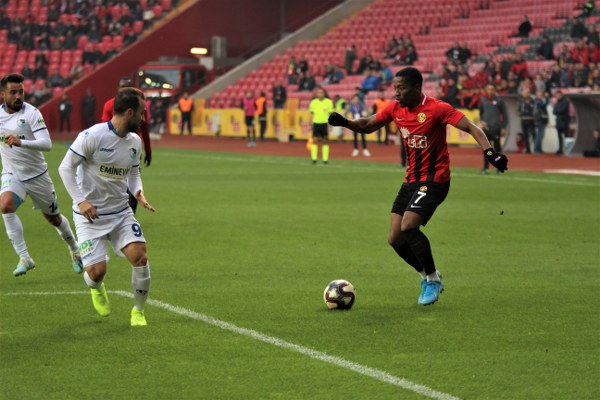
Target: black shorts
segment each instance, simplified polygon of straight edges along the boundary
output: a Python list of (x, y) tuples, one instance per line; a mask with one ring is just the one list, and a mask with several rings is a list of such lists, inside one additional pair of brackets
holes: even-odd
[(254, 124), (254, 116), (245, 116), (245, 125), (248, 126), (253, 126)]
[(394, 202), (391, 212), (396, 214), (403, 215), (405, 211), (411, 211), (416, 213), (423, 217), (423, 226), (425, 226), (437, 208), (444, 200), (449, 192), (450, 182), (444, 183), (403, 183)]
[(313, 138), (320, 138), (327, 139), (328, 137), (328, 125), (327, 123), (321, 124), (315, 124), (317, 123), (313, 124)]

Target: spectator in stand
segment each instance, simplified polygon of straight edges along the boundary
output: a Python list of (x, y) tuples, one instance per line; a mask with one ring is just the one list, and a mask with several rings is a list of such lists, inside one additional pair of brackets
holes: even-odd
[(34, 72), (33, 70), (29, 64), (26, 64), (22, 70), (21, 73), (24, 77), (26, 80), (34, 78), (33, 77)]
[(19, 42), (19, 49), (22, 50), (32, 51), (35, 47), (35, 43), (34, 38), (30, 31), (29, 30), (25, 30), (25, 31), (22, 35)]
[(522, 38), (526, 38), (530, 36), (529, 35), (532, 29), (532, 25), (527, 15), (525, 15), (523, 20), (518, 27), (518, 36)]
[(399, 60), (396, 58), (394, 64), (399, 65), (413, 65), (418, 59), (418, 55), (416, 51), (415, 46), (411, 44), (407, 48), (407, 52), (403, 58)]
[(508, 54), (500, 61), (499, 70), (500, 79), (508, 80), (508, 75), (511, 70), (515, 56)]
[(545, 129), (547, 125), (548, 121), (548, 115), (547, 108), (549, 101), (546, 95), (546, 91), (538, 90), (536, 92), (536, 96), (533, 102), (534, 107), (533, 112), (535, 128), (534, 145), (534, 152), (537, 154), (542, 154), (542, 144), (545, 134)]
[(36, 67), (33, 74), (34, 80), (41, 79), (46, 80), (48, 76), (48, 71), (44, 64), (40, 61), (36, 63)]
[(298, 91), (311, 91), (316, 87), (316, 83), (314, 78), (310, 71), (305, 72), (307, 73), (301, 72), (298, 75)]
[[(508, 116), (504, 102), (496, 95), (496, 86), (491, 83), (485, 86), (486, 96), (482, 97), (480, 104), (480, 125), (496, 152), (500, 152), (502, 147), (500, 142), (501, 137), (505, 135), (505, 128), (508, 121), (507, 116)], [(489, 162), (484, 155), (484, 164), (481, 173), (488, 175)]]
[[(82, 62), (75, 62), (71, 67), (69, 75), (71, 80), (74, 81), (80, 79), (83, 75), (83, 67), (81, 63)], [(92, 126), (90, 125), (83, 125), (86, 126)]]
[(94, 45), (92, 44), (87, 44), (82, 54), (82, 60), (84, 65), (95, 65), (97, 61), (96, 56), (94, 50)]
[(91, 24), (90, 31), (88, 35), (89, 42), (93, 43), (97, 43), (101, 41), (102, 39), (102, 34), (99, 30), (97, 24)]
[(368, 73), (367, 77), (361, 82), (361, 87), (364, 91), (368, 92), (371, 91), (380, 90), (379, 89), (381, 82), (381, 76), (376, 71), (372, 70), (371, 69)]
[(544, 92), (548, 90), (546, 82), (543, 77), (541, 73), (537, 73), (534, 78), (532, 87), (530, 89), (534, 92), (535, 92), (539, 91)]
[(569, 107), (569, 103), (568, 99), (567, 99), (560, 90), (555, 93), (555, 102), (553, 108), (553, 113), (556, 118), (556, 128), (558, 136), (559, 147), (556, 154), (563, 154), (563, 148), (564, 138), (568, 136), (570, 120)]
[(403, 47), (403, 43), (395, 37), (393, 36), (390, 40), (386, 47), (384, 48), (385, 58), (394, 58), (395, 56), (398, 52), (401, 46), (402, 47)]
[(593, 91), (600, 91), (600, 67), (598, 67), (593, 70), (589, 76), (588, 81), (588, 86), (590, 86), (591, 87)]
[[(388, 98), (386, 98), (384, 90), (379, 90), (379, 97), (374, 101), (372, 109), (372, 113), (375, 114), (380, 112), (384, 110), (391, 102)], [(377, 140), (379, 144), (387, 145), (389, 140), (390, 125), (386, 125), (377, 130)], [(382, 133), (385, 135), (382, 138)]]
[(353, 67), (354, 61), (355, 61), (357, 57), (357, 52), (356, 47), (353, 43), (346, 51), (345, 56), (344, 69), (346, 70), (346, 74), (349, 76), (354, 74)]
[(558, 64), (560, 68), (562, 68), (566, 67), (566, 64), (573, 62), (572, 55), (572, 51), (569, 50), (568, 45), (564, 44), (557, 59)]
[(125, 47), (126, 47), (130, 45), (136, 41), (137, 39), (137, 35), (132, 31), (125, 35), (124, 34), (123, 45)]
[(542, 42), (538, 48), (537, 52), (538, 58), (540, 58), (544, 60), (554, 60), (554, 46), (550, 39), (546, 34), (542, 38)]
[(53, 69), (47, 79), (49, 84), (52, 88), (60, 87), (64, 86), (62, 77), (59, 73), (59, 70), (56, 68), (57, 69)]
[(454, 64), (459, 64), (460, 54), (461, 50), (460, 46), (458, 42), (454, 42), (451, 48), (447, 50), (445, 54), (448, 60)]
[(588, 59), (589, 63), (591, 63), (595, 64), (599, 62), (600, 62), (600, 48), (596, 43), (590, 42), (589, 42), (587, 46), (588, 48)]
[(472, 53), (468, 46), (466, 42), (462, 42), (459, 46), (459, 59), (458, 59), (460, 64), (466, 64), (471, 57), (472, 57)]
[(586, 18), (592, 15), (595, 7), (594, 0), (588, 0), (581, 6), (582, 10), (581, 17)]
[(584, 19), (580, 17), (578, 17), (573, 25), (572, 24), (570, 35), (574, 40), (581, 39), (582, 39), (588, 36), (590, 32), (588, 30), (586, 26), (585, 27)]
[(521, 121), (521, 127), (525, 145), (526, 153), (531, 154), (530, 140), (534, 137), (535, 133), (534, 114), (534, 104), (529, 89), (524, 89), (521, 94), (518, 111)]
[(35, 52), (35, 57), (34, 61), (35, 65), (38, 65), (41, 61), (42, 65), (47, 66), (49, 65), (48, 60), (46, 57), (46, 55), (42, 49), (38, 49), (36, 53)]
[(370, 54), (366, 53), (361, 57), (356, 73), (358, 75), (363, 75), (373, 60), (373, 58)]
[(267, 103), (266, 94), (262, 91), (259, 96), (255, 101), (256, 105), (256, 116), (258, 117), (259, 125), (260, 129), (259, 134), (260, 141), (264, 141), (264, 137), (266, 132), (267, 124)]
[(511, 67), (510, 71), (516, 75), (518, 81), (525, 79), (530, 77), (527, 64), (522, 54), (515, 54), (514, 61)]
[(283, 81), (280, 79), (278, 82), (277, 86), (274, 86), (272, 90), (272, 94), (274, 106), (274, 109), (284, 109), (287, 98), (287, 93), (286, 89), (283, 85)]
[(308, 74), (310, 67), (308, 62), (305, 58), (301, 58), (297, 66), (297, 72), (299, 73), (303, 73), (306, 75)]
[[(348, 115), (353, 119), (357, 119), (367, 117), (367, 112), (364, 105), (356, 94), (351, 100), (348, 109)], [(352, 157), (355, 157), (359, 155), (358, 136), (361, 135), (361, 140), (363, 151), (363, 155), (367, 157), (371, 155), (368, 149), (366, 140), (365, 133), (359, 133), (353, 130), (353, 144), (354, 148), (352, 153)]]
[(288, 84), (296, 84), (298, 83), (297, 72), (297, 63), (295, 58), (296, 57), (292, 55), (288, 63), (287, 72), (288, 80)]
[(47, 32), (41, 32), (37, 40), (37, 49), (40, 50), (49, 50), (51, 47), (51, 42)]
[(476, 86), (471, 88), (466, 88), (462, 90), (460, 100), (459, 107), (470, 110), (474, 110), (479, 109), (480, 101), (479, 90)]
[(596, 46), (600, 47), (600, 23), (597, 22), (595, 27), (592, 32), (588, 35), (588, 43), (592, 43), (596, 44)]
[(585, 65), (589, 65), (589, 48), (586, 43), (584, 39), (579, 39), (576, 43), (571, 53), (571, 58), (574, 63), (579, 63)]
[(444, 99), (444, 101), (451, 105), (452, 107), (457, 108), (460, 106), (458, 98), (459, 98), (459, 92), (460, 92), (456, 82), (451, 76), (449, 79), (448, 77), (448, 86), (446, 91), (446, 95)]
[(340, 82), (343, 78), (344, 76), (342, 71), (340, 68), (333, 64), (327, 64), (326, 69), (324, 77), (323, 84), (336, 84)]
[(62, 44), (62, 49), (65, 50), (73, 50), (77, 48), (77, 39), (74, 34), (73, 29), (69, 29), (65, 38)]

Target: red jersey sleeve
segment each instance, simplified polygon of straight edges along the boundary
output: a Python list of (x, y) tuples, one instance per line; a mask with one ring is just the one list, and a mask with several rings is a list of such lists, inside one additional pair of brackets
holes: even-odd
[(436, 108), (436, 110), (439, 114), (439, 118), (443, 123), (453, 125), (451, 126), (456, 126), (460, 120), (465, 116), (461, 111), (457, 110), (449, 104), (445, 102), (440, 101), (440, 102)]
[(114, 114), (114, 98), (109, 100), (104, 104), (101, 120), (103, 122), (107, 122), (111, 120)]
[(383, 123), (387, 125), (393, 121), (393, 110), (396, 104), (396, 100), (388, 104), (382, 111), (376, 113), (376, 118), (378, 122)]

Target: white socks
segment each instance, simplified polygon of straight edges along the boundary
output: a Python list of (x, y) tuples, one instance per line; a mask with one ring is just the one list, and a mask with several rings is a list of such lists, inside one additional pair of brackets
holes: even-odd
[(436, 271), (432, 274), (427, 275), (427, 281), (434, 281), (439, 282), (440, 280), (439, 276), (438, 271)]
[(22, 258), (30, 258), (25, 241), (24, 242), (23, 227), (21, 221), (16, 213), (7, 213), (2, 215), (5, 225), (7, 235), (16, 253)]
[(89, 288), (90, 287), (92, 289), (99, 289), (102, 283), (102, 281), (98, 282), (93, 281), (88, 274), (88, 273), (86, 270), (83, 275), (85, 281)]
[(78, 245), (76, 241), (68, 221), (62, 214), (60, 216), (62, 220), (60, 225), (55, 228), (61, 237), (67, 244), (70, 250), (74, 251), (78, 249)]
[(148, 292), (150, 288), (150, 283), (151, 279), (149, 265), (147, 262), (145, 266), (138, 267), (132, 266), (132, 285), (134, 297), (134, 307), (138, 310), (143, 310), (146, 302)]

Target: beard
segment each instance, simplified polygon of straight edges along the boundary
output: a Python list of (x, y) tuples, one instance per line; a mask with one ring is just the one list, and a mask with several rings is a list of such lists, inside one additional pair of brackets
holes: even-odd
[(6, 104), (8, 110), (15, 112), (20, 111), (23, 105), (23, 102), (21, 101), (14, 101), (12, 102), (7, 102)]
[(139, 128), (140, 124), (138, 120), (138, 122), (132, 121), (128, 121), (127, 126), (128, 131), (131, 132), (137, 132)]

